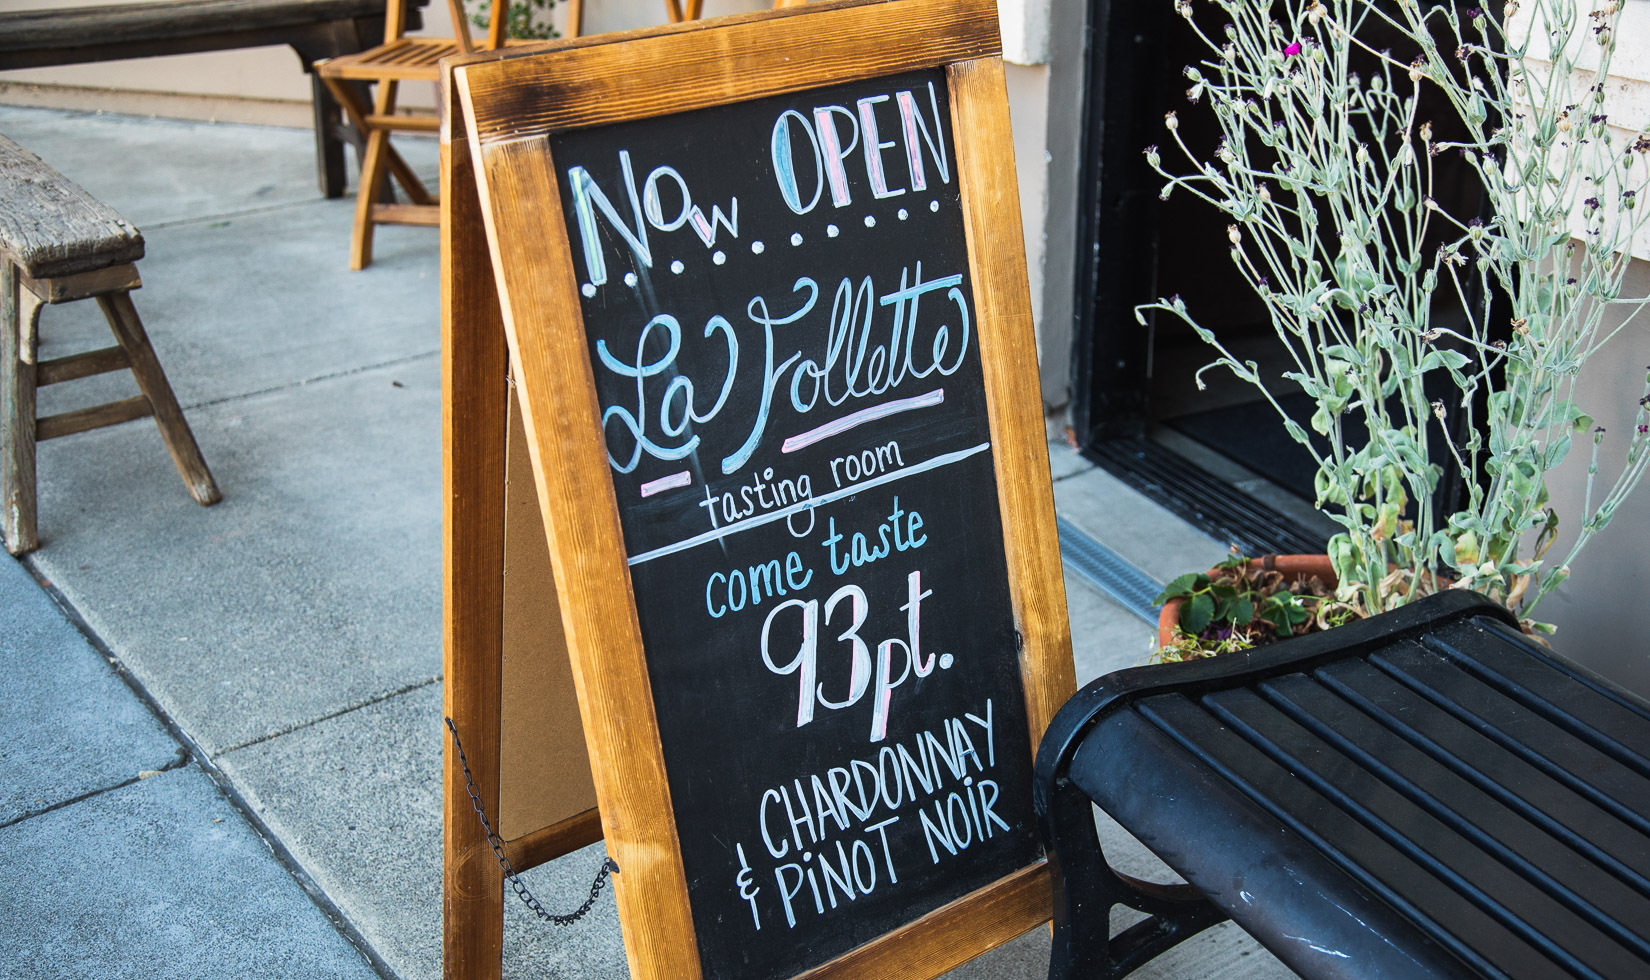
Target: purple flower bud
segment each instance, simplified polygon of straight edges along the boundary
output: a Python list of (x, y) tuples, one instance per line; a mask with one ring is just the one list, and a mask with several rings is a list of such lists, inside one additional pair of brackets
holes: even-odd
[(1287, 46), (1284, 50), (1284, 54), (1289, 57), (1299, 54), (1302, 49), (1302, 45), (1298, 40)]

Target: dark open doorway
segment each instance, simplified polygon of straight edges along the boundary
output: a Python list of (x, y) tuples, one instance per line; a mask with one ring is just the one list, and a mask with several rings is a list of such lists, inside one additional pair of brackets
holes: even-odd
[[(1212, 152), (1219, 135), (1211, 110), (1187, 103), (1184, 66), (1205, 60), (1206, 50), (1169, 2), (1092, 0), (1081, 169), (1072, 425), (1084, 453), (1182, 516), (1252, 554), (1320, 552), (1336, 526), (1313, 507), (1314, 461), (1304, 448), (1291, 441), (1273, 409), (1253, 387), (1218, 368), (1202, 375), (1207, 387), (1199, 390), (1194, 376), (1214, 355), (1185, 323), (1167, 315), (1136, 322), (1136, 306), (1176, 294), (1239, 357), (1256, 361), (1274, 396), (1304, 425), (1312, 412), (1311, 402), (1282, 376), (1284, 352), (1261, 305), (1229, 260), (1224, 214), (1184, 193), (1160, 201), (1163, 180), (1145, 163), (1144, 147), (1167, 142), (1163, 116), (1172, 108), (1188, 145)], [(1441, 158), (1436, 197), (1455, 214), (1478, 212), (1481, 195), (1469, 168)], [(1199, 2), (1198, 16), (1215, 35), (1221, 27), (1219, 6)], [(1398, 48), (1398, 38), (1369, 38), (1373, 46)], [(1461, 491), (1446, 487), (1445, 501)]]

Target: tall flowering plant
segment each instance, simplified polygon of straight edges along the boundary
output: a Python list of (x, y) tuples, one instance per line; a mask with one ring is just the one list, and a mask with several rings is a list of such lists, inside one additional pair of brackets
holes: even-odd
[[(1264, 377), (1255, 362), (1238, 359), (1177, 295), (1137, 309), (1182, 318), (1217, 354), (1202, 373), (1220, 367), (1257, 386), (1293, 437), (1317, 459), (1316, 504), (1341, 526), (1328, 549), (1339, 582), (1334, 605), (1356, 616), (1388, 610), (1448, 579), (1528, 613), (1567, 576), (1574, 556), (1606, 525), (1650, 464), (1650, 373), (1632, 431), (1607, 433), (1593, 423), (1577, 396), (1580, 372), (1622, 329), (1606, 323), (1638, 313), (1650, 299), (1621, 296), (1631, 248), (1650, 211), (1637, 205), (1650, 181), (1650, 130), (1623, 130), (1606, 113), (1604, 81), (1616, 52), (1619, 0), (1586, 12), (1573, 0), (1532, 0), (1523, 15), (1507, 0), (1504, 20), (1484, 10), (1406, 0), (1211, 0), (1226, 20), (1219, 32), (1205, 30), (1188, 0), (1175, 5), (1207, 47), (1208, 57), (1186, 69), (1189, 99), (1212, 110), (1221, 137), (1208, 159), (1183, 140), (1176, 112), (1166, 116), (1167, 135), (1183, 165), (1167, 166), (1158, 146), (1146, 149), (1148, 164), (1167, 180), (1161, 194), (1191, 193), (1225, 214), (1232, 261), (1265, 306), (1292, 368), (1278, 377)], [(1546, 480), (1579, 442), (1587, 447), (1587, 494), (1576, 538), (1561, 557), (1548, 554), (1560, 528)], [(1488, 201), (1483, 211), (1456, 213), (1434, 198), (1435, 162), (1444, 153), (1463, 158)], [(1282, 393), (1298, 389), (1314, 400), (1316, 441), (1278, 405)], [(1448, 468), (1458, 473), (1467, 498), (1459, 510), (1440, 516), (1433, 502)], [(1371, 31), (1402, 40), (1403, 53), (1365, 41)], [(1611, 356), (1646, 364), (1645, 344)]]

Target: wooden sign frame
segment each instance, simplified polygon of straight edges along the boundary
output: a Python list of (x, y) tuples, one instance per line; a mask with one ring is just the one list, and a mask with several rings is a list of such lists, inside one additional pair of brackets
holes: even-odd
[[(508, 368), (515, 378), (544, 521), (604, 835), (621, 872), (614, 883), (633, 977), (694, 980), (701, 970), (644, 652), (583, 329), (571, 246), (564, 235), (529, 240), (508, 233), (509, 202), (539, 201), (539, 226), (565, 228), (554, 169), (543, 166), (544, 138), (555, 132), (637, 120), (928, 68), (946, 71), (1013, 618), (1021, 641), (1020, 670), (1032, 746), (1075, 685), (1041, 405), (996, 10), (992, 0), (839, 0), (803, 7), (678, 25), (449, 61), (444, 87), (449, 103), (443, 137), (444, 432), (447, 481), (446, 627), (448, 712), (465, 736), (483, 806), (497, 806), (504, 452), (509, 393), (502, 383)], [(805, 973), (812, 980), (849, 976), (934, 977), (1046, 921), (1052, 906), (1047, 864), (1038, 861)], [(501, 953), (502, 882), (449, 747), (446, 769), (446, 975), (496, 977)], [(592, 837), (587, 814), (534, 833), (516, 849), (517, 867), (558, 856)], [(672, 85), (637, 84), (638, 65), (670, 65)], [(481, 269), (483, 226), (492, 269)]]
[[(441, 275), (443, 483), (444, 712), (462, 736), (477, 799), (503, 838), (504, 853), (519, 872), (602, 839), (599, 815), (594, 807), (579, 809), (585, 795), (577, 780), (562, 794), (575, 802), (570, 816), (553, 815), (514, 834), (500, 818), (510, 809), (501, 789), (507, 775), (505, 736), (537, 739), (543, 747), (562, 754), (581, 745), (547, 743), (538, 718), (514, 723), (531, 730), (508, 733), (505, 686), (512, 631), (538, 635), (537, 659), (566, 658), (565, 638), (553, 604), (542, 604), (532, 621), (507, 622), (507, 538), (527, 530), (543, 535), (536, 508), (529, 528), (512, 508), (511, 479), (530, 475), (525, 446), (512, 441), (512, 415), (518, 407), (509, 381), (506, 339), (486, 245), (474, 174), (449, 76), (442, 79), (446, 108), (441, 127)], [(463, 766), (451, 740), (444, 739), (443, 976), (468, 980), (498, 980), (502, 971), (504, 876), (474, 809)], [(569, 691), (559, 701), (540, 706), (540, 714), (576, 709)]]

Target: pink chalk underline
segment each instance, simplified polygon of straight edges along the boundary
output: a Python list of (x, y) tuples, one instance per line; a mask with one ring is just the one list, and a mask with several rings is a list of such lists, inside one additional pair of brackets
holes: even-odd
[(689, 485), (692, 481), (691, 471), (686, 470), (656, 479), (642, 484), (640, 488), (640, 495), (645, 498), (663, 491)]
[(782, 453), (793, 452), (866, 423), (904, 412), (941, 404), (944, 398), (943, 389), (937, 389), (925, 394), (891, 401), (861, 410), (815, 428), (785, 439), (782, 445)]

